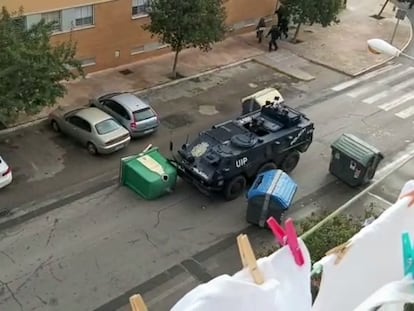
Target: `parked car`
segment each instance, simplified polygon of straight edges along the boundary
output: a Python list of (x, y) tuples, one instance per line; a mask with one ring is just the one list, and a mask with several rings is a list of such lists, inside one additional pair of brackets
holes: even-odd
[(150, 134), (156, 131), (159, 126), (159, 120), (157, 114), (150, 105), (143, 100), (130, 93), (122, 92), (115, 93), (106, 94), (90, 101), (90, 105), (98, 108), (108, 113), (121, 123), (129, 132), (132, 137), (138, 137)]
[(61, 132), (73, 138), (78, 141), (83, 145), (87, 147), (88, 152), (93, 155), (100, 154), (108, 154), (126, 147), (130, 141), (130, 135), (116, 120), (106, 113), (96, 108), (87, 107), (68, 111), (59, 107), (48, 116), (52, 127), (57, 132)]
[(0, 188), (3, 188), (8, 185), (12, 182), (12, 171), (11, 169), (0, 155)]

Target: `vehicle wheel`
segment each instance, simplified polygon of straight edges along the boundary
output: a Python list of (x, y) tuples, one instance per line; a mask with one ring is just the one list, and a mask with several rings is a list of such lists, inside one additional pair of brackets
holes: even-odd
[(226, 200), (230, 201), (235, 199), (241, 195), (245, 189), (246, 187), (247, 182), (245, 177), (240, 175), (234, 178), (229, 182), (227, 184), (224, 190), (224, 195)]
[(375, 169), (374, 169), (371, 167), (370, 166), (367, 170), (367, 171), (366, 175), (368, 180), (372, 180), (375, 175)]
[(52, 120), (51, 123), (52, 129), (56, 132), (60, 132), (60, 128), (58, 124), (55, 120)]
[(98, 152), (96, 146), (92, 143), (89, 142), (87, 145), (87, 149), (90, 154), (93, 155), (97, 155)]
[(280, 167), (284, 172), (289, 173), (293, 171), (297, 165), (299, 161), (300, 157), (300, 153), (296, 150), (292, 150), (294, 151), (289, 152), (284, 159), (281, 164)]
[(271, 162), (268, 162), (264, 164), (258, 169), (257, 174), (257, 175), (262, 173), (266, 171), (277, 169), (277, 167), (275, 163)]

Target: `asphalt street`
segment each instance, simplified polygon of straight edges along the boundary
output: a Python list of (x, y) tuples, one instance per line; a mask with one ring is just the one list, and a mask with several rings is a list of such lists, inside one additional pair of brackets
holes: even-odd
[[(240, 99), (267, 86), (273, 86), (281, 90), (286, 99), (294, 105), (305, 102), (307, 97), (319, 95), (318, 90), (324, 89), (333, 81), (340, 81), (343, 77), (326, 69), (313, 65), (306, 68), (312, 75), (320, 77), (311, 83), (300, 82), (279, 73), (267, 67), (251, 62), (158, 90), (141, 94), (151, 102), (161, 117), (162, 123), (159, 131), (150, 137), (135, 140), (127, 149), (109, 156), (91, 157), (87, 151), (64, 137), (51, 131), (47, 123), (17, 131), (9, 135), (0, 136), (0, 153), (13, 168), (14, 180), (11, 186), (1, 190), (0, 207), (14, 212), (50, 200), (85, 191), (91, 187), (95, 191), (108, 185), (108, 181), (117, 174), (120, 157), (136, 153), (143, 149), (150, 143), (159, 147), (167, 156), (170, 139), (180, 146), (186, 139), (187, 135), (194, 137), (200, 131), (214, 124), (236, 116), (241, 112)], [(24, 192), (25, 196), (19, 195)]]
[[(241, 264), (235, 237), (230, 237), (195, 255), (191, 259), (197, 262), (203, 269), (203, 275), (195, 274), (188, 270), (181, 264), (173, 267), (163, 274), (161, 274), (149, 281), (136, 287), (133, 292), (142, 294), (149, 309), (152, 310), (167, 311), (182, 297), (190, 290), (199, 284), (217, 276), (224, 274), (233, 274), (241, 269)], [(387, 208), (396, 201), (405, 182), (412, 178), (412, 173), (414, 170), (414, 160), (412, 160), (394, 171), (388, 176), (363, 195), (346, 209), (343, 214), (361, 217), (365, 216), (365, 211), (371, 210), (380, 212)], [(265, 250), (268, 250), (273, 241), (273, 237), (264, 230), (248, 230), (249, 238), (256, 253), (261, 253)], [(131, 307), (127, 304), (117, 308), (122, 300), (127, 301), (129, 295), (125, 295), (122, 299), (113, 300), (112, 304), (107, 304), (95, 310), (106, 311), (112, 310), (121, 311), (129, 311)]]
[[(2, 141), (0, 152), (11, 159), (16, 171), (16, 182), (0, 196), (0, 206), (15, 207), (30, 200), (40, 202), (61, 189), (81, 194), (76, 198), (54, 203), (59, 208), (8, 229), (0, 233), (0, 266), (8, 268), (0, 270), (0, 309), (9, 310), (115, 310), (128, 302), (128, 294), (138, 291), (153, 297), (154, 310), (168, 310), (166, 299), (175, 293), (173, 283), (182, 286), (180, 290), (188, 289), (211, 276), (201, 262), (211, 257), (211, 249), (222, 250), (233, 243), (235, 233), (246, 228), (244, 197), (229, 203), (203, 196), (187, 184), (180, 183), (175, 193), (156, 201), (146, 202), (127, 189), (114, 184), (85, 195), (83, 181), (94, 178), (89, 184), (99, 186), (106, 179), (116, 176), (120, 153), (113, 156), (94, 158), (66, 139), (42, 127), (17, 132)], [(151, 142), (166, 153), (169, 140), (184, 141), (187, 134), (194, 135), (201, 129), (238, 114), (240, 98), (267, 85), (279, 87), (289, 103), (306, 113), (315, 123), (315, 140), (291, 176), (300, 184), (293, 211), (295, 219), (304, 217), (313, 210), (333, 210), (357, 193), (361, 189), (350, 189), (327, 173), (331, 143), (344, 132), (353, 133), (378, 147), (386, 157), (381, 167), (395, 160), (412, 141), (413, 117), (397, 113), (409, 108), (413, 101), (404, 96), (404, 90), (411, 90), (413, 86), (406, 82), (411, 71), (405, 66), (392, 64), (354, 80), (344, 82), (340, 75), (315, 66), (308, 68), (318, 79), (307, 84), (293, 80), (254, 63), (227, 70), (148, 95), (163, 119), (163, 126), (155, 136), (135, 142), (122, 154), (129, 154), (138, 151)], [(147, 281), (161, 273), (169, 280)], [(384, 90), (388, 93), (375, 100), (371, 98)], [(165, 291), (153, 288), (156, 282), (161, 283)], [(218, 113), (212, 116), (205, 113), (215, 109)]]

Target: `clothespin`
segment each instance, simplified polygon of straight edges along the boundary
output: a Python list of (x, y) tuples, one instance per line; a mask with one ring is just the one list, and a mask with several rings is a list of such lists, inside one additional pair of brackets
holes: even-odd
[(350, 243), (349, 241), (346, 242), (333, 248), (327, 252), (326, 251), (326, 255), (328, 255), (335, 254), (336, 256), (335, 262), (334, 263), (335, 265), (340, 263), (340, 262), (346, 254), (349, 249), (351, 244)]
[(257, 264), (256, 258), (253, 251), (247, 235), (241, 233), (237, 238), (237, 242), (242, 263), (243, 268), (248, 268), (251, 275), (255, 283), (259, 285), (264, 283), (264, 277)]
[(404, 275), (405, 276), (406, 276), (411, 273), (411, 277), (414, 278), (414, 251), (410, 236), (408, 232), (406, 232), (402, 234), (403, 259)]
[(304, 263), (304, 259), (303, 254), (299, 246), (298, 239), (295, 227), (294, 228), (293, 220), (290, 218), (285, 221), (285, 228), (284, 230), (272, 216), (267, 221), (268, 226), (272, 231), (278, 242), (282, 246), (288, 245), (292, 254), (297, 265), (302, 266)]
[(141, 295), (139, 294), (138, 294), (131, 296), (129, 299), (132, 311), (148, 311), (148, 309)]

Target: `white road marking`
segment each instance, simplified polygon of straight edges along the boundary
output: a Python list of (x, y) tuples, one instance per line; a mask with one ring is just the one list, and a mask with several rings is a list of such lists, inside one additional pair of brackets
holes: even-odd
[(411, 85), (414, 84), (414, 78), (412, 78), (404, 82), (400, 83), (396, 85), (391, 88), (394, 91), (398, 91), (402, 90)]
[(401, 71), (389, 76), (378, 81), (377, 82), (382, 84), (383, 83), (385, 84), (397, 79), (398, 78), (407, 74), (413, 71), (414, 71), (414, 67), (411, 67), (411, 66)]
[(385, 104), (379, 106), (379, 108), (385, 111), (388, 111), (397, 107), (412, 99), (414, 99), (414, 91), (403, 95), (403, 96), (400, 97), (395, 99), (392, 101)]
[[(373, 85), (363, 86), (356, 89), (347, 93), (347, 95), (354, 98), (374, 90), (379, 87), (378, 86), (378, 85), (385, 84), (397, 79), (413, 71), (414, 71), (414, 67), (409, 67), (404, 70), (376, 81), (373, 81)], [(399, 87), (394, 90), (397, 90), (402, 89), (406, 87), (408, 81), (402, 82), (403, 86), (404, 87)], [(408, 84), (409, 86), (412, 82), (411, 80)]]
[(362, 76), (361, 77), (350, 80), (337, 85), (331, 88), (332, 90), (336, 91), (340, 91), (350, 87), (360, 82), (365, 81), (384, 73), (396, 68), (397, 68), (403, 65), (400, 63), (397, 64), (389, 65), (381, 68), (375, 71), (373, 71)]
[(410, 107), (399, 112), (395, 114), (396, 116), (400, 118), (405, 119), (412, 116), (413, 114), (414, 116), (414, 106), (410, 106)]
[(378, 89), (378, 85), (369, 85), (367, 86), (358, 88), (346, 94), (349, 96), (355, 98), (365, 93), (367, 93), (376, 89), (377, 87)]
[(387, 97), (390, 93), (390, 91), (388, 90), (384, 91), (383, 91), (377, 94), (367, 98), (363, 100), (363, 103), (370, 104), (374, 103), (375, 102), (380, 99)]

